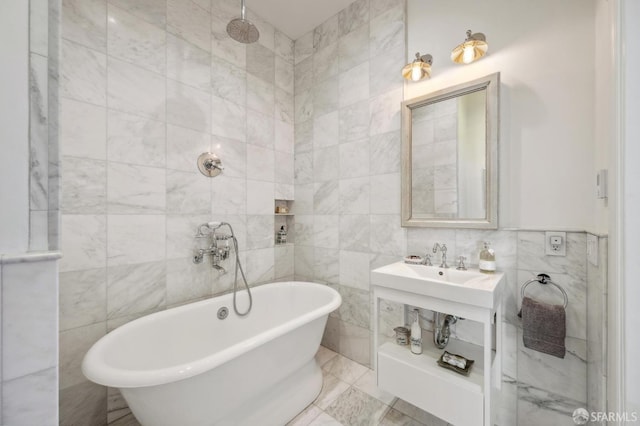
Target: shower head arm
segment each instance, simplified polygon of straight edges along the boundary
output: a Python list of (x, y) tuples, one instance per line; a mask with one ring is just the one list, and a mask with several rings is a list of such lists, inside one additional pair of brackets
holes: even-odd
[(241, 0), (241, 19), (244, 20), (245, 20), (246, 14), (245, 0)]

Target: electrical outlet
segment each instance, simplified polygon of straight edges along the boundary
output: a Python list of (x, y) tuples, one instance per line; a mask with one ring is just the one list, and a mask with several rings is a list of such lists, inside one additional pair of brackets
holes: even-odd
[(545, 251), (546, 255), (553, 256), (566, 256), (566, 232), (545, 232)]

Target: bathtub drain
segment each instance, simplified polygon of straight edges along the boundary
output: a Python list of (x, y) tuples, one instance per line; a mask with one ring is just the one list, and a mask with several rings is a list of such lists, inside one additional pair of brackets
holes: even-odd
[(222, 307), (217, 311), (217, 315), (218, 319), (223, 320), (227, 318), (229, 312), (227, 307)]

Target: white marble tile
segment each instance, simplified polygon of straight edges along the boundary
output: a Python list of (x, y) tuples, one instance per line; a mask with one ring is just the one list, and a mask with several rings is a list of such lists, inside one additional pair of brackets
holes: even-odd
[(336, 76), (339, 72), (338, 42), (334, 42), (319, 50), (313, 55), (313, 80), (314, 84), (320, 83), (331, 77)]
[[(168, 124), (166, 126), (166, 135), (167, 139), (166, 148), (166, 164), (167, 168), (185, 171), (197, 171), (197, 166), (196, 162), (198, 157), (201, 153), (210, 151), (211, 147), (211, 139), (208, 132), (199, 132), (181, 127)], [(223, 164), (227, 168), (228, 164)], [(227, 174), (227, 169), (224, 173)]]
[(107, 132), (108, 160), (124, 163), (143, 165), (158, 167), (164, 167), (166, 163), (166, 150), (165, 141), (167, 132), (163, 122), (148, 119), (112, 110), (108, 111), (108, 128)]
[(314, 247), (313, 272), (313, 278), (314, 282), (334, 283), (339, 281), (339, 275), (340, 271), (339, 266), (339, 251), (333, 248), (329, 249), (318, 247)]
[(273, 117), (274, 113), (275, 93), (275, 88), (273, 83), (269, 83), (253, 75), (247, 74), (247, 108), (266, 115)]
[(29, 249), (32, 251), (45, 251), (49, 250), (49, 211), (39, 211), (31, 210), (29, 214)]
[(322, 367), (323, 372), (328, 373), (349, 384), (353, 384), (365, 374), (367, 373), (368, 369), (364, 366), (356, 362), (341, 355), (338, 355), (325, 363)]
[(293, 277), (294, 273), (294, 247), (291, 245), (281, 245), (275, 247), (274, 253), (275, 257), (274, 274), (276, 279), (288, 278)]
[[(247, 210), (247, 181), (243, 178), (234, 178), (221, 175), (216, 178), (211, 184), (212, 192), (212, 212), (223, 214), (246, 214)], [(273, 198), (270, 203), (273, 204)]]
[(367, 253), (342, 250), (340, 252), (340, 285), (357, 288), (363, 290), (368, 290), (370, 281), (369, 258), (369, 254)]
[(225, 100), (216, 96), (211, 96), (211, 103), (212, 122), (211, 132), (215, 135), (230, 138), (242, 141), (246, 141), (246, 107), (233, 102)]
[(295, 185), (295, 201), (292, 206), (291, 212), (297, 215), (302, 214), (313, 214), (313, 204), (314, 188), (313, 184), (304, 184), (302, 185)]
[(295, 122), (298, 123), (303, 122), (312, 118), (314, 113), (313, 93), (311, 89), (305, 91), (299, 92), (296, 91), (294, 99), (295, 113)]
[(344, 143), (340, 144), (339, 149), (339, 174), (340, 178), (349, 178), (369, 176), (370, 172), (369, 153), (370, 145), (368, 139), (364, 139), (359, 141)]
[(396, 410), (417, 421), (421, 424), (431, 426), (445, 426), (448, 424), (446, 422), (423, 410), (403, 400), (399, 399), (394, 403), (393, 408)]
[(258, 43), (247, 44), (246, 51), (247, 58), (246, 67), (247, 74), (258, 78), (267, 84), (274, 85), (275, 83), (275, 56), (272, 50)]
[(201, 132), (208, 132), (211, 127), (211, 110), (210, 97), (209, 93), (171, 80), (167, 80), (167, 95), (166, 106), (167, 122), (176, 125), (192, 129)]
[(211, 29), (210, 25), (211, 19), (211, 14), (194, 3), (190, 0), (167, 0), (167, 31), (184, 39), (204, 50), (210, 51), (211, 47)]
[(60, 96), (65, 98), (69, 98), (102, 106), (106, 105), (107, 97), (106, 93), (107, 83), (107, 59), (105, 54), (85, 47), (67, 40), (62, 40), (61, 47), (60, 72), (59, 78)]
[(326, 409), (326, 413), (337, 419), (344, 424), (378, 424), (385, 415), (389, 407), (373, 397), (361, 391), (356, 388), (352, 387), (335, 401)]
[(369, 177), (360, 177), (362, 178), (346, 179), (341, 179), (339, 184), (340, 198), (340, 213), (349, 215), (368, 214), (370, 210), (370, 192)]
[(212, 151), (222, 159), (223, 159), (224, 171), (224, 175), (230, 177), (243, 177), (246, 175), (247, 165), (247, 144), (236, 140), (221, 137), (213, 135), (212, 139)]
[(106, 334), (106, 322), (99, 323), (72, 329), (60, 333), (59, 342), (60, 347), (59, 352), (60, 389), (64, 389), (87, 381), (81, 370), (81, 366), (84, 356), (94, 343)]
[(400, 173), (393, 173), (384, 175), (372, 175), (370, 179), (371, 194), (370, 197), (370, 210), (372, 214), (386, 214), (399, 215), (400, 211)]
[(246, 221), (247, 225), (247, 235), (246, 250), (251, 250), (267, 248), (274, 246), (274, 215), (247, 215)]
[(107, 143), (106, 142), (107, 114), (105, 108), (96, 106), (82, 102), (78, 102), (70, 99), (60, 98), (60, 146), (62, 155), (106, 160)]
[(307, 426), (319, 416), (324, 413), (321, 409), (315, 405), (311, 404), (300, 413), (296, 417), (286, 424), (286, 426)]
[(166, 210), (167, 214), (206, 214), (210, 212), (211, 200), (210, 182), (206, 177), (195, 171), (191, 172), (187, 172), (171, 170), (166, 170)]
[(397, 227), (400, 222), (400, 215), (380, 215), (372, 214), (370, 217), (370, 225), (371, 229), (375, 229), (376, 232), (370, 233), (370, 249), (372, 252), (391, 255), (404, 256), (406, 249), (406, 229)]
[(368, 213), (366, 214), (342, 214), (340, 217), (340, 249), (343, 250), (364, 252), (369, 251), (370, 230), (369, 217)]
[(106, 230), (106, 217), (99, 215), (62, 215), (61, 220), (61, 232), (62, 238), (61, 251), (65, 254), (60, 261), (60, 272), (82, 270), (96, 268), (101, 268), (106, 266), (106, 243), (107, 239)]
[(308, 184), (314, 182), (313, 175), (313, 153), (309, 152), (305, 153), (295, 154), (294, 169), (294, 181), (296, 185), (301, 184)]
[(48, 150), (49, 117), (48, 104), (48, 84), (47, 59), (37, 54), (29, 54), (29, 102), (30, 110), (29, 130), (30, 160), (29, 175), (30, 210), (48, 210), (49, 182), (48, 177), (49, 173)]
[(314, 149), (324, 148), (339, 144), (339, 117), (338, 110), (325, 115), (320, 116), (313, 120), (313, 145)]
[(387, 411), (385, 415), (379, 424), (381, 426), (423, 426), (422, 424), (406, 415), (392, 408)]
[(322, 182), (334, 180), (340, 176), (339, 172), (336, 168), (336, 160), (339, 154), (339, 150), (338, 146), (330, 146), (332, 147), (314, 150), (313, 155), (313, 170), (314, 182)]
[(96, 323), (106, 320), (106, 270), (103, 268), (79, 271), (67, 272), (61, 273), (59, 279), (59, 308), (60, 312), (59, 323), (59, 329), (62, 331), (78, 327)]
[(274, 53), (289, 63), (293, 64), (294, 58), (294, 41), (285, 34), (281, 32), (276, 29), (274, 36)]
[(199, 239), (195, 238), (198, 226), (211, 220), (208, 213), (203, 215), (170, 215), (167, 217), (166, 232), (166, 245), (167, 249), (166, 256), (171, 259), (182, 259), (193, 256), (196, 250), (200, 248), (208, 248), (210, 242), (206, 239)]
[(211, 269), (207, 264), (195, 265), (190, 257), (183, 259), (172, 259), (167, 261), (166, 270), (166, 301), (167, 305), (172, 305), (202, 298), (211, 294)]
[(90, 424), (104, 424), (107, 419), (107, 388), (103, 386), (87, 381), (80, 384), (64, 389), (59, 392), (59, 407), (60, 425), (73, 425), (85, 423)]
[(275, 133), (274, 124), (274, 120), (272, 116), (266, 115), (249, 109), (247, 112), (247, 121), (246, 125), (247, 139), (248, 144), (258, 145), (272, 149), (274, 148), (274, 139)]
[(58, 414), (57, 395), (58, 391), (57, 380), (57, 368), (51, 368), (23, 377), (2, 383), (2, 393), (3, 397), (2, 404), (3, 424), (10, 425), (28, 425), (53, 426), (58, 424)]
[(161, 215), (109, 215), (108, 238), (107, 254), (110, 266), (135, 264), (163, 260), (165, 256), (165, 238), (163, 230), (166, 226), (165, 216)]
[(364, 24), (354, 31), (341, 37), (339, 41), (339, 54), (340, 72), (346, 72), (361, 64), (369, 59), (369, 24)]
[(110, 57), (108, 75), (108, 99), (109, 107), (118, 110), (157, 120), (165, 120), (165, 79), (159, 75), (134, 65)]
[(369, 132), (371, 136), (389, 132), (400, 129), (400, 104), (402, 100), (402, 90), (394, 90), (378, 96), (371, 99), (370, 104), (370, 127)]
[(108, 32), (107, 47), (109, 55), (137, 65), (160, 74), (166, 74), (166, 33), (161, 29), (113, 5), (108, 5)]
[(77, 42), (94, 49), (104, 52), (106, 51), (107, 9), (105, 0), (62, 0), (62, 20), (61, 25), (63, 38)]
[(271, 182), (264, 182), (252, 180), (247, 180), (247, 214), (273, 214), (274, 204), (274, 184)]
[(316, 247), (332, 249), (337, 249), (339, 246), (339, 215), (314, 215), (313, 232), (314, 235), (313, 240), (313, 245)]
[(369, 307), (370, 303), (369, 291), (357, 289), (348, 286), (332, 285), (339, 292), (342, 298), (342, 304), (338, 309), (330, 314), (346, 323), (351, 324), (366, 329), (370, 328), (370, 311)]
[(396, 0), (370, 0), (370, 20), (389, 10), (393, 8), (398, 6), (399, 2)]
[[(276, 151), (275, 154), (275, 182), (283, 184), (293, 184), (294, 180), (294, 156), (289, 153), (283, 153)], [(287, 197), (287, 199), (292, 199), (292, 197)]]
[(162, 261), (109, 267), (107, 289), (107, 316), (111, 319), (157, 309), (166, 305), (166, 263)]
[(247, 170), (246, 177), (249, 179), (273, 182), (275, 178), (275, 155), (273, 149), (266, 148), (261, 146), (250, 144), (246, 145), (247, 154), (246, 158), (247, 166)]
[(294, 99), (293, 95), (281, 89), (277, 88), (275, 90), (275, 118), (279, 120), (293, 125), (294, 121)]
[(517, 414), (518, 425), (528, 426), (566, 424), (573, 422), (571, 418), (573, 411), (578, 408), (584, 408), (584, 403), (570, 399), (564, 395), (555, 394), (524, 384), (518, 384), (518, 391)]
[[(369, 99), (369, 70), (370, 66), (369, 61), (365, 61), (346, 72), (341, 73), (339, 77), (339, 103), (340, 109), (355, 103)], [(377, 68), (376, 64), (373, 68)]]
[(341, 11), (339, 13), (339, 27), (341, 36), (347, 34), (365, 24), (369, 22), (369, 0), (357, 0)]
[(397, 6), (381, 14), (370, 21), (370, 56), (374, 57), (385, 52), (403, 50), (405, 40), (404, 11), (404, 7), (400, 2)]
[(370, 163), (371, 167), (378, 174), (398, 173), (400, 170), (400, 132), (394, 131), (395, 132), (386, 133), (373, 136), (370, 139)]
[(313, 240), (314, 236), (313, 232), (314, 222), (314, 215), (297, 215), (296, 218), (295, 226), (296, 246), (313, 246)]
[(2, 379), (6, 381), (56, 366), (57, 362), (57, 262), (53, 261), (46, 262), (5, 264), (2, 268), (2, 314), (4, 319), (2, 323)]
[(311, 89), (314, 83), (314, 72), (313, 68), (314, 64), (314, 60), (313, 56), (312, 56), (295, 65), (294, 74), (294, 94), (297, 94), (301, 92), (306, 91)]
[[(251, 250), (246, 252), (246, 262), (242, 265), (246, 265), (245, 270), (247, 279), (249, 283), (263, 283), (272, 282), (275, 276), (274, 263), (274, 248), (264, 248), (266, 249)], [(246, 295), (244, 299), (239, 297), (238, 301), (239, 309), (244, 310), (247, 305)]]
[(312, 55), (314, 51), (313, 46), (313, 40), (314, 36), (313, 31), (309, 31), (297, 39), (294, 44), (294, 61), (296, 65)]
[[(331, 403), (343, 393), (349, 389), (350, 385), (327, 371), (323, 368), (323, 384), (321, 392), (314, 402), (314, 404), (322, 409), (326, 409)], [(340, 356), (339, 354), (337, 356), (328, 361), (325, 365)]]
[(166, 21), (166, 2), (159, 2), (155, 0), (108, 0), (109, 4), (120, 8), (129, 12), (129, 13), (161, 28), (165, 27)]
[(312, 90), (313, 96), (313, 115), (318, 116), (329, 113), (338, 109), (338, 76), (329, 78), (320, 83), (315, 85)]
[(338, 25), (339, 23), (338, 14), (336, 14), (326, 20), (314, 29), (313, 34), (314, 42), (313, 40), (314, 49), (316, 52), (338, 41), (339, 31)]
[(355, 141), (364, 139), (369, 136), (369, 101), (363, 101), (340, 109), (339, 114), (339, 138), (341, 143)]
[(294, 66), (289, 62), (277, 56), (275, 58), (275, 86), (283, 90), (292, 95), (294, 94)]
[(246, 97), (247, 91), (247, 76), (245, 70), (233, 64), (213, 56), (211, 63), (211, 86), (213, 94), (223, 99), (238, 103), (242, 103)]
[(108, 210), (110, 214), (124, 214), (147, 213), (159, 214), (165, 212), (167, 200), (167, 188), (164, 168), (148, 167), (110, 162), (108, 166), (107, 192)]
[(339, 214), (339, 185), (337, 180), (320, 183), (316, 183), (314, 187), (314, 214)]
[(293, 184), (277, 183), (275, 184), (274, 195), (275, 199), (294, 200), (295, 196), (295, 188)]
[(376, 96), (380, 94), (399, 89), (403, 86), (403, 79), (400, 73), (398, 73), (398, 63), (402, 63), (406, 61), (404, 52), (401, 50), (396, 51), (388, 51), (380, 55), (371, 58), (370, 63), (376, 65), (369, 68), (369, 88), (371, 96)]
[(61, 174), (60, 183), (62, 187), (61, 210), (64, 213), (79, 214), (100, 214), (106, 212), (106, 182), (107, 170), (105, 161), (70, 157), (65, 157), (62, 157), (62, 168), (65, 172)]
[(518, 269), (533, 271), (537, 273), (541, 272), (545, 272), (549, 274), (556, 273), (565, 273), (577, 278), (584, 278), (586, 269), (586, 235), (582, 233), (571, 232), (567, 233), (567, 256), (545, 256), (544, 232), (530, 232), (522, 231), (518, 233)]
[(49, 19), (48, 1), (44, 0), (33, 0), (29, 6), (29, 28), (30, 32), (29, 39), (29, 48), (30, 52), (38, 54), (42, 56), (48, 56), (48, 23)]
[(197, 88), (204, 91), (209, 91), (212, 85), (212, 74), (216, 70), (212, 63), (210, 53), (180, 38), (168, 33), (166, 38), (167, 52), (167, 77)]

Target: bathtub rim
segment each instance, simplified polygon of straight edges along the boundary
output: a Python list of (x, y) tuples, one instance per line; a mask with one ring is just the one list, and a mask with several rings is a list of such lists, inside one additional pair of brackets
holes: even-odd
[(82, 364), (82, 371), (85, 377), (97, 384), (117, 388), (131, 388), (155, 386), (187, 379), (209, 371), (293, 330), (322, 317), (327, 316), (341, 305), (342, 299), (339, 293), (328, 285), (303, 281), (287, 281), (262, 284), (251, 289), (255, 292), (259, 292), (264, 287), (268, 287), (274, 290), (278, 287), (302, 287), (311, 286), (322, 289), (332, 295), (328, 303), (294, 318), (276, 327), (266, 330), (248, 341), (241, 341), (219, 352), (197, 360), (160, 369), (139, 371), (116, 368), (105, 363), (103, 351), (122, 333), (127, 333), (130, 329), (144, 326), (155, 321), (160, 318), (177, 315), (181, 312), (199, 305), (208, 304), (219, 297), (230, 297), (229, 293), (165, 310), (147, 315), (120, 326), (104, 336), (95, 343), (84, 356)]

